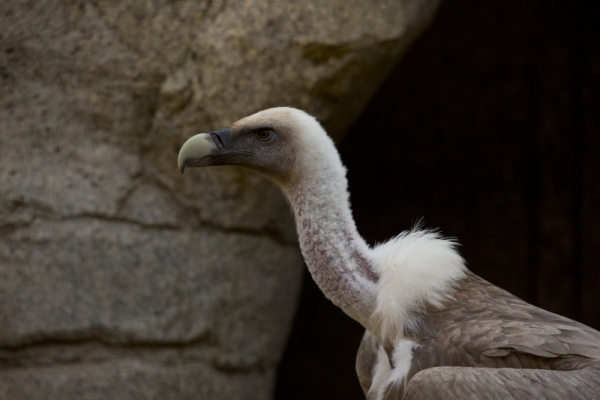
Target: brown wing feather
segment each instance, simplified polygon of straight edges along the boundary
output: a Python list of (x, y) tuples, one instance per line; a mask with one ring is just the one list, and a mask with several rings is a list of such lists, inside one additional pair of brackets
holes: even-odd
[(435, 336), (422, 337), (421, 353), (435, 366), (441, 365), (483, 367), (519, 367), (514, 363), (554, 369), (580, 369), (592, 360), (600, 360), (600, 332), (577, 322), (541, 309), (527, 303), (470, 273), (468, 278), (461, 284), (454, 295), (455, 299), (447, 303), (445, 309), (427, 316), (439, 330)]
[(367, 330), (364, 335), (358, 351), (355, 366), (358, 378), (362, 389), (365, 395), (366, 395), (372, 383), (372, 377), (377, 358), (377, 338)]
[(600, 397), (600, 375), (597, 370), (589, 368), (575, 371), (557, 371), (533, 369), (522, 369), (504, 368), (500, 369), (482, 368), (447, 367), (436, 367), (424, 370), (413, 376), (406, 388), (403, 398), (407, 400), (416, 399), (434, 399), (459, 400), (473, 398), (498, 399), (593, 399)]
[[(544, 398), (581, 398), (600, 397), (600, 332), (579, 323), (533, 306), (469, 272), (467, 277), (458, 287), (453, 299), (447, 302), (444, 309), (422, 317), (423, 329), (415, 336), (420, 346), (414, 350), (406, 384), (391, 385), (386, 391), (386, 399), (411, 398), (468, 398), (482, 395), (486, 398)], [(377, 343), (375, 337), (366, 335), (358, 355), (362, 360), (361, 383), (366, 394), (371, 383), (364, 375), (372, 372), (376, 361)]]

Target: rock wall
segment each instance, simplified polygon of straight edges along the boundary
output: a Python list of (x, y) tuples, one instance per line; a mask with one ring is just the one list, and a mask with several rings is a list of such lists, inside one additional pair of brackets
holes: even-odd
[(249, 113), (275, 105), (294, 105), (318, 116), (334, 136), (342, 135), (401, 54), (430, 21), (440, 1), (337, 0), (328, 2), (188, 0), (108, 1), (37, 1), (0, 3), (0, 399), (270, 399), (274, 376), (292, 320), (303, 267), (289, 212), (276, 187), (255, 175), (237, 168), (191, 170), (183, 180), (176, 168), (177, 149), (192, 134), (222, 127)]

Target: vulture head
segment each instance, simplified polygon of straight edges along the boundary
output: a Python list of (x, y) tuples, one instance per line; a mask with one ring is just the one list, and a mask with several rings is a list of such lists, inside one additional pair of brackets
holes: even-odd
[(263, 173), (283, 187), (296, 183), (304, 176), (314, 176), (315, 172), (344, 173), (338, 154), (332, 141), (315, 118), (298, 109), (286, 107), (278, 107), (265, 110), (239, 120), (230, 127), (208, 133), (197, 134), (184, 143), (178, 157), (178, 167), (182, 174), (187, 167), (197, 167), (227, 165), (243, 166)]

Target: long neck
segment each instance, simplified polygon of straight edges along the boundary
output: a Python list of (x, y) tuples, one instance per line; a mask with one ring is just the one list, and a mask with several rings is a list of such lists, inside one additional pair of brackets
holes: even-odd
[(296, 182), (293, 186), (283, 189), (289, 200), (294, 212), (301, 250), (308, 268), (314, 280), (326, 296), (346, 313), (364, 326), (369, 327), (369, 318), (375, 307), (376, 292), (375, 287), (378, 279), (369, 256), (370, 251), (363, 239), (358, 233), (351, 214), (344, 170), (340, 163), (339, 168), (321, 169), (317, 174)]

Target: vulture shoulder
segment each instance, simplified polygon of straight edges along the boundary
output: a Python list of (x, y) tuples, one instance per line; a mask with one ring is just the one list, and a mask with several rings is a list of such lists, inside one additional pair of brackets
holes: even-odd
[(592, 397), (600, 394), (600, 332), (574, 321), (531, 305), (467, 271), (466, 278), (459, 283), (452, 298), (445, 301), (442, 309), (420, 316), (417, 330), (405, 337), (413, 342), (412, 353), (407, 359), (406, 374), (394, 374), (396, 359), (390, 358), (374, 335), (369, 332), (365, 334), (358, 353), (356, 366), (361, 385), (370, 399), (431, 398), (464, 398), (473, 393), (493, 394), (503, 398), (555, 398)]
[(413, 377), (407, 386), (403, 397), (392, 397), (386, 396), (383, 400), (398, 399), (410, 400), (423, 399), (435, 399), (458, 400), (474, 398), (497, 399), (589, 399), (598, 398), (600, 385), (600, 374), (597, 368), (588, 368), (572, 371), (562, 371), (535, 369), (504, 368), (500, 369), (453, 367), (446, 366), (427, 369), (420, 372)]

